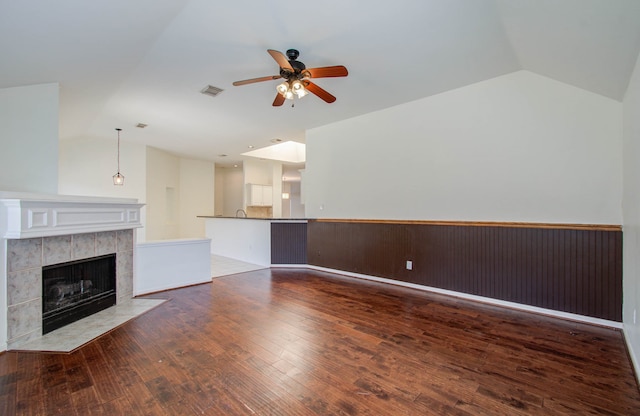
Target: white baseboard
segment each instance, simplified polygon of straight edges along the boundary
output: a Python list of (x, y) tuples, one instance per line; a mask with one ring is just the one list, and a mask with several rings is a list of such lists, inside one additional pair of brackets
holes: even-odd
[(640, 385), (640, 363), (635, 353), (634, 346), (630, 342), (631, 337), (627, 336), (627, 332), (625, 327), (623, 323), (623, 336), (627, 349), (628, 354), (630, 358), (638, 384)]
[[(564, 312), (496, 299), (437, 288), (385, 278), (349, 272), (311, 265), (297, 265), (294, 267), (301, 267), (368, 280), (436, 293), (478, 302), (520, 310), (569, 320), (618, 329), (623, 329), (623, 323), (607, 320), (576, 314)], [(271, 267), (282, 267), (279, 265), (274, 265)]]

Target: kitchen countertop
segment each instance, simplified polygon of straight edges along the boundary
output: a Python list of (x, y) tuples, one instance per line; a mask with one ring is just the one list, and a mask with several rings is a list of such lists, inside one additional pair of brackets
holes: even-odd
[(227, 219), (250, 220), (263, 220), (268, 221), (289, 222), (293, 222), (308, 221), (310, 218), (284, 218), (262, 217), (243, 217), (221, 216), (217, 216), (199, 215), (198, 218), (215, 219)]

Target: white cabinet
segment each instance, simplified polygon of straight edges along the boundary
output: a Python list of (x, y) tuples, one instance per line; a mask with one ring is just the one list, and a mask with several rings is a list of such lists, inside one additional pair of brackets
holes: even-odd
[(247, 184), (247, 206), (273, 206), (273, 191), (272, 186), (268, 185), (251, 184)]

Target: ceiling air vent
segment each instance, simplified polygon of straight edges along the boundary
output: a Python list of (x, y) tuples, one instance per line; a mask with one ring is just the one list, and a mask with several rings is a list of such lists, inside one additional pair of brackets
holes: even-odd
[(218, 95), (225, 90), (222, 89), (214, 86), (208, 85), (200, 91), (202, 92), (200, 93), (214, 97)]

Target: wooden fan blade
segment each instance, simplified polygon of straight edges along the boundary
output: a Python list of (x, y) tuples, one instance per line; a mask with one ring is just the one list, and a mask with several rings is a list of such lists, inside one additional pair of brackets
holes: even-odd
[(337, 65), (339, 66), (334, 66), (314, 68), (306, 69), (306, 70), (311, 78), (339, 77), (343, 77), (348, 75), (347, 68), (341, 65)]
[(234, 87), (235, 86), (239, 86), (254, 83), (266, 81), (275, 80), (281, 78), (281, 76), (279, 75), (273, 75), (271, 76), (267, 76), (263, 77), (244, 80), (233, 82)]
[(305, 81), (304, 84), (306, 89), (328, 103), (332, 103), (336, 101), (336, 97), (326, 91), (317, 85), (309, 81)]
[(285, 97), (279, 93), (277, 93), (272, 105), (275, 106), (282, 106), (285, 101)]
[(294, 72), (294, 70), (286, 56), (280, 52), (275, 50), (269, 49), (268, 48), (268, 52), (278, 64), (280, 68), (281, 68)]

